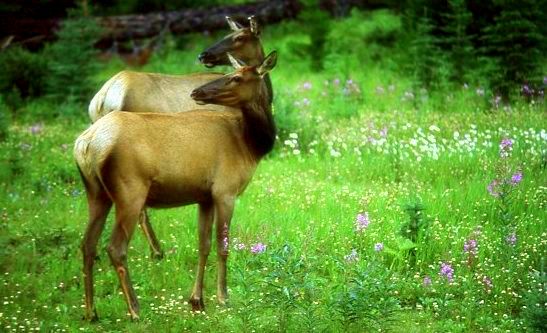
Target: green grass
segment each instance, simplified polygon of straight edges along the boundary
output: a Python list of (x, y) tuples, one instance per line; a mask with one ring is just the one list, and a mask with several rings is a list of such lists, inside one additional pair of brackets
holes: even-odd
[[(188, 303), (197, 264), (196, 207), (151, 211), (151, 220), (167, 256), (161, 261), (153, 261), (143, 235), (137, 230), (129, 247), (129, 265), (141, 306), (141, 321), (130, 322), (116, 276), (105, 250), (112, 224), (111, 216), (100, 243), (100, 256), (95, 269), (96, 302), (100, 320), (96, 323), (84, 322), (80, 243), (87, 219), (86, 198), (72, 158), (72, 142), (88, 125), (86, 107), (69, 102), (56, 106), (45, 100), (30, 101), (17, 114), (0, 149), (0, 331), (25, 331), (200, 332), (349, 331), (427, 332), (532, 331), (531, 325), (545, 318), (543, 290), (544, 273), (547, 175), (545, 171), (547, 139), (544, 104), (519, 102), (497, 109), (475, 92), (476, 86), (431, 92), (412, 89), (414, 83), (391, 65), (396, 56), (374, 62), (371, 54), (386, 51), (381, 44), (361, 53), (363, 61), (358, 69), (350, 56), (329, 55), (329, 64), (341, 63), (320, 73), (309, 72), (309, 60), (291, 50), (308, 39), (298, 29), (296, 22), (265, 29), (266, 50), (279, 49), (280, 60), (272, 75), (275, 92), (275, 117), (281, 131), (274, 152), (262, 161), (247, 191), (238, 199), (232, 225), (232, 248), (229, 261), (230, 306), (221, 308), (215, 303), (216, 251), (212, 250), (205, 278), (206, 313), (191, 313)], [(188, 36), (152, 60), (143, 70), (170, 73), (184, 73), (204, 70), (195, 61), (196, 54), (217, 37)], [(487, 187), (492, 180), (509, 177), (519, 169), (524, 176), (503, 201), (488, 194)], [(424, 206), (415, 244), (404, 238), (400, 229), (410, 221), (405, 206), (416, 204)], [(124, 66), (115, 61), (106, 64), (96, 77), (97, 87)], [(387, 30), (399, 29), (397, 21), (381, 12), (374, 19)], [(514, 140), (510, 158), (501, 159), (499, 142), (506, 137)], [(356, 215), (367, 212), (371, 222), (363, 232), (356, 232)], [(449, 263), (454, 270), (453, 282), (439, 274), (442, 263)], [(478, 242), (477, 254), (470, 258), (463, 245), (472, 238)], [(350, 38), (361, 39), (376, 30), (365, 25)], [(250, 254), (249, 247), (259, 242), (268, 245), (265, 253)], [(333, 23), (336, 31), (352, 24), (344, 20)], [(515, 231), (517, 242), (512, 246), (505, 238)], [(385, 245), (382, 251), (374, 251), (377, 243)], [(425, 277), (431, 278), (431, 285), (424, 285)], [(357, 257), (348, 257), (354, 249)]]

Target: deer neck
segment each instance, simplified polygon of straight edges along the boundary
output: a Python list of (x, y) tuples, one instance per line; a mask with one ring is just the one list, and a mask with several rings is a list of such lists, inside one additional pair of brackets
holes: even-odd
[(276, 134), (276, 128), (271, 109), (271, 104), (269, 101), (269, 96), (266, 80), (261, 85), (259, 91), (252, 101), (244, 104), (241, 108), (244, 121), (244, 138), (248, 145), (256, 156), (257, 158), (261, 158), (272, 150), (274, 145)]
[[(266, 86), (268, 99), (267, 97), (267, 99), (269, 104), (273, 104), (273, 88), (269, 73), (267, 73), (264, 77), (263, 79)], [(248, 65), (253, 66), (259, 66), (264, 61), (265, 55), (262, 45), (259, 49), (259, 51), (258, 56), (253, 60), (255, 61), (249, 61)]]

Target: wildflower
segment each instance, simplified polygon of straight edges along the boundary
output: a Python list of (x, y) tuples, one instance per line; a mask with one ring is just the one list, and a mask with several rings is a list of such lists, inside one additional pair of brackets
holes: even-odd
[(339, 78), (335, 78), (333, 81), (334, 85), (337, 85), (337, 87), (340, 83), (340, 79)]
[(355, 262), (359, 260), (359, 257), (356, 250), (354, 249), (353, 248), (350, 254), (344, 256), (344, 258), (348, 263)]
[(305, 82), (302, 86), (304, 90), (310, 90), (312, 88), (312, 84), (309, 82)]
[(364, 213), (359, 213), (356, 218), (355, 224), (356, 230), (357, 232), (361, 232), (365, 230), (369, 226), (370, 222), (368, 212), (362, 212)]
[(379, 95), (384, 94), (385, 91), (383, 87), (381, 86), (377, 86), (375, 91), (377, 91), (375, 92)]
[(487, 186), (487, 190), (490, 194), (491, 195), (496, 198), (500, 196), (500, 194), (498, 191), (497, 186), (501, 184), (500, 183), (497, 179), (495, 179)]
[(376, 252), (380, 252), (383, 251), (384, 247), (383, 243), (376, 243), (374, 247), (374, 248)]
[(512, 175), (511, 180), (511, 185), (515, 186), (516, 185), (520, 183), (522, 181), (523, 175), (522, 171), (517, 171), (516, 173)]
[(431, 286), (432, 282), (432, 281), (431, 277), (427, 276), (426, 275), (423, 279), (423, 285), (424, 287), (428, 287)]
[(387, 137), (388, 129), (389, 128), (385, 127), (379, 132), (381, 133), (379, 133), (381, 137)]
[(446, 277), (449, 282), (452, 282), (453, 280), (454, 269), (452, 267), (449, 263), (442, 263), (439, 275)]
[(302, 101), (302, 104), (305, 106), (309, 106), (311, 102), (310, 99), (306, 98), (305, 97)]
[(524, 84), (521, 90), (522, 94), (528, 97), (532, 96), (534, 94), (534, 90), (527, 84)]
[(500, 149), (504, 150), (511, 149), (513, 144), (512, 140), (509, 138), (503, 138), (500, 144)]
[(483, 97), (485, 93), (484, 89), (483, 89), (479, 87), (479, 88), (476, 89), (476, 93), (477, 95), (482, 97), (482, 95)]
[(241, 250), (239, 251), (246, 249), (246, 245), (243, 243), (237, 243), (233, 245), (235, 246), (233, 247), (237, 250)]
[(473, 255), (476, 255), (478, 251), (477, 245), (477, 241), (473, 239), (469, 240), (464, 243), (464, 251), (465, 253), (469, 253)]
[(410, 100), (414, 99), (415, 96), (414, 95), (412, 92), (407, 91), (404, 93), (403, 100)]
[(501, 97), (500, 95), (496, 95), (493, 100), (493, 104), (497, 109), (499, 106), (501, 101)]
[(516, 232), (515, 233), (514, 231), (507, 236), (506, 236), (505, 240), (509, 246), (515, 246), (517, 241), (517, 237)]
[(260, 242), (259, 243), (253, 244), (250, 249), (251, 253), (255, 254), (259, 254), (265, 252), (267, 247), (266, 245)]
[(33, 135), (37, 135), (37, 134), (41, 133), (44, 127), (43, 123), (37, 123), (28, 128), (29, 132)]
[(469, 87), (467, 83), (464, 83), (463, 88), (467, 90)]
[(388, 90), (391, 92), (393, 92), (395, 89), (395, 85), (392, 84), (388, 86)]
[(484, 285), (488, 292), (492, 289), (493, 285), (492, 281), (489, 277), (485, 276), (484, 276), (482, 281)]
[(510, 138), (503, 138), (499, 146), (500, 148), (500, 156), (501, 158), (505, 158), (509, 157), (510, 152), (512, 149), (513, 142), (512, 141)]

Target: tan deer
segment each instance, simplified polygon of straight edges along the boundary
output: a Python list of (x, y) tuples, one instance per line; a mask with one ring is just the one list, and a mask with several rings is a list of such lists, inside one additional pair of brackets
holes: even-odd
[(137, 320), (139, 311), (138, 301), (130, 280), (127, 264), (127, 249), (141, 210), (145, 207), (174, 207), (198, 203), (199, 256), (197, 274), (190, 302), (194, 310), (204, 310), (202, 291), (205, 265), (210, 251), (213, 219), (216, 218), (216, 230), (218, 265), (217, 298), (222, 305), (227, 299), (226, 267), (229, 245), (229, 229), (236, 197), (244, 191), (262, 157), (273, 148), (276, 132), (264, 76), (275, 66), (277, 57), (274, 50), (259, 66), (244, 66), (230, 56), (235, 71), (193, 90), (192, 97), (200, 105), (213, 103), (233, 107), (226, 112), (203, 107), (193, 111), (176, 113), (145, 113), (113, 112), (103, 117), (78, 137), (75, 143), (74, 154), (86, 189), (89, 212), (89, 223), (82, 243), (86, 317), (93, 320), (97, 316), (93, 299), (93, 265), (99, 238), (112, 205), (116, 207), (115, 223), (107, 251), (118, 275), (131, 317)]
[[(190, 97), (191, 90), (224, 75), (219, 73), (200, 73), (185, 75), (171, 75), (136, 72), (124, 70), (118, 73), (106, 82), (93, 98), (89, 105), (88, 112), (93, 123), (111, 111), (120, 110), (132, 112), (163, 112), (168, 113), (184, 111), (195, 109), (198, 105)], [(250, 66), (259, 65), (264, 59), (264, 54), (260, 38), (260, 33), (256, 20), (253, 16), (249, 18), (250, 27), (243, 27), (228, 17), (226, 18), (233, 32), (203, 52), (199, 56), (200, 61), (208, 67), (230, 64), (227, 57), (228, 52)], [(229, 110), (227, 106), (216, 105), (211, 109), (218, 110)], [(271, 84), (268, 76), (267, 83), (271, 94)]]
[[(121, 71), (105, 83), (93, 98), (88, 109), (92, 122), (115, 110), (122, 110), (132, 112), (160, 112), (167, 113), (191, 110), (199, 107), (190, 96), (192, 90), (210, 81), (220, 78), (224, 74), (212, 73), (201, 73), (186, 75), (169, 75), (128, 71)], [(249, 27), (244, 27), (229, 17), (225, 17), (232, 31), (232, 32), (200, 54), (198, 58), (207, 67), (213, 67), (217, 65), (230, 65), (227, 52), (251, 66), (260, 65), (264, 59), (264, 53), (260, 38), (260, 32), (256, 18), (252, 15), (249, 19)], [(143, 210), (139, 223), (150, 246), (153, 258), (159, 259), (163, 257), (163, 252), (149, 220), (147, 212)], [(273, 94), (272, 87), (269, 75), (265, 75), (265, 80), (268, 90), (268, 100), (272, 102)], [(208, 109), (220, 111), (232, 110), (230, 106), (220, 105), (211, 105)]]

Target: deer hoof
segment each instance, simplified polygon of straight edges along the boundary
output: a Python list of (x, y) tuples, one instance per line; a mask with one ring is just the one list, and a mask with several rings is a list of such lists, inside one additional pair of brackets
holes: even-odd
[(87, 321), (90, 322), (97, 322), (99, 319), (96, 309), (91, 310), (93, 311), (86, 311), (86, 313), (82, 319)]
[(160, 252), (152, 252), (151, 257), (154, 260), (158, 260), (158, 261), (163, 259), (164, 257), (164, 252), (162, 251), (158, 251)]
[(192, 311), (204, 311), (205, 307), (204, 306), (203, 298), (197, 299), (191, 298), (189, 301), (190, 304), (192, 308)]

